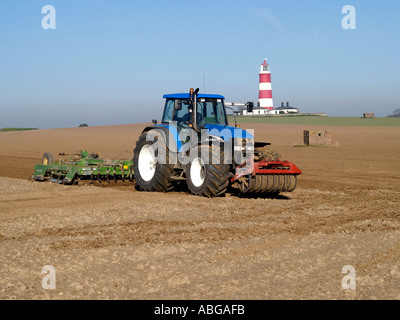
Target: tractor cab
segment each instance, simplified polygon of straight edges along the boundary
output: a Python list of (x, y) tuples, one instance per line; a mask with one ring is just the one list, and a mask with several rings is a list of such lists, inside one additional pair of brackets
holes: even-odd
[[(220, 141), (228, 142), (235, 138), (241, 141), (245, 138), (254, 139), (253, 135), (245, 130), (239, 129), (235, 118), (235, 126), (229, 126), (227, 117), (226, 108), (224, 102), (225, 97), (221, 95), (211, 94), (198, 94), (199, 89), (190, 89), (189, 93), (166, 94), (163, 96), (166, 100), (161, 124), (157, 125), (157, 120), (152, 121), (156, 126), (165, 128), (168, 135), (172, 134), (178, 150), (190, 140), (194, 143), (200, 139), (216, 139)], [(251, 101), (246, 104), (248, 109), (253, 107)], [(197, 134), (197, 140), (193, 137)]]
[[(191, 98), (189, 93), (180, 93), (178, 94), (169, 94), (162, 96), (166, 99), (162, 122), (162, 124), (168, 125), (172, 122), (177, 122), (178, 132), (183, 128), (196, 126), (201, 129), (205, 127), (206, 124), (216, 124), (224, 126), (228, 125), (227, 117), (224, 104), (224, 97), (220, 95), (202, 94), (197, 94), (196, 102)], [(196, 103), (196, 108), (194, 105)]]

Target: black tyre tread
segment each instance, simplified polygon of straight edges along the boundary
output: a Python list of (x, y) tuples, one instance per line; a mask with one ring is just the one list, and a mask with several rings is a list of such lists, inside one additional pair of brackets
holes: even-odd
[[(198, 190), (191, 186), (190, 182), (188, 181), (189, 190), (192, 194), (200, 196), (211, 197), (215, 197), (223, 195), (226, 191), (229, 185), (229, 178), (230, 166), (223, 163), (224, 158), (224, 154), (223, 150), (217, 149), (216, 147), (208, 146), (200, 146), (203, 147), (208, 147), (210, 156), (210, 164), (207, 164), (207, 170), (210, 174), (208, 176), (202, 187)], [(199, 147), (194, 149), (194, 154), (202, 154), (196, 152)], [(187, 172), (190, 170), (190, 163), (187, 167)], [(191, 178), (187, 174), (187, 179)]]
[[(141, 135), (136, 143), (136, 146), (134, 150), (134, 156), (133, 160), (134, 164), (134, 171), (136, 180), (136, 184), (139, 189), (143, 191), (151, 191), (165, 192), (169, 191), (173, 188), (171, 178), (173, 171), (173, 165), (169, 164), (169, 155), (168, 148), (164, 148), (166, 152), (165, 157), (167, 164), (156, 164), (156, 170), (155, 174), (153, 178), (150, 182), (145, 182), (140, 178), (140, 174), (138, 168), (138, 157), (141, 149), (144, 145), (150, 143), (146, 140), (147, 132)], [(156, 136), (160, 142), (166, 144), (161, 134)]]

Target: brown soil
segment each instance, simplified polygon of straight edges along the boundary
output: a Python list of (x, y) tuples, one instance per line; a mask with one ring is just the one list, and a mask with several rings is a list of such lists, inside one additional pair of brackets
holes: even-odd
[[(258, 141), (270, 141), (276, 150), (303, 170), (296, 191), (273, 198), (247, 198), (229, 194), (221, 198), (207, 199), (189, 195), (185, 192), (155, 193), (138, 192), (129, 184), (108, 185), (102, 188), (88, 185), (68, 186), (28, 181), (35, 165), (40, 162), (44, 151), (74, 153), (85, 147), (89, 152), (95, 151), (105, 158), (132, 158), (132, 150), (144, 124), (0, 133), (0, 299), (400, 299), (400, 215), (399, 211), (400, 187), (400, 128), (364, 127), (325, 127), (332, 131), (334, 146), (298, 148), (292, 146), (302, 144), (302, 129), (321, 129), (310, 126), (248, 124), (241, 127), (254, 129)], [(356, 290), (342, 289), (342, 266), (351, 265), (356, 268)], [(50, 264), (56, 269), (56, 290), (42, 289), (42, 268)]]

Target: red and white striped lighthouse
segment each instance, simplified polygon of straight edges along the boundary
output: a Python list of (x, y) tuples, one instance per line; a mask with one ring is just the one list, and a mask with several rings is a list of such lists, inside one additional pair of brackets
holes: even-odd
[(267, 59), (265, 59), (263, 64), (261, 65), (259, 75), (259, 97), (258, 101), (259, 103), (259, 107), (264, 108), (271, 110), (273, 109), (272, 89), (271, 84), (271, 73), (269, 67), (270, 66), (266, 63)]

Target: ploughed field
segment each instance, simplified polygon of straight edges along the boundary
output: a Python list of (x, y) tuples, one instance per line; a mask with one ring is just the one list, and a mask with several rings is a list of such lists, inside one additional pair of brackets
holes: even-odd
[[(303, 172), (293, 193), (283, 193), (277, 198), (251, 198), (229, 193), (223, 197), (210, 199), (192, 196), (183, 191), (166, 193), (147, 193), (136, 191), (131, 184), (114, 184), (66, 186), (44, 182), (30, 182), (30, 176), (45, 151), (72, 153), (84, 148), (105, 158), (130, 159), (137, 139), (145, 124), (41, 130), (0, 133), (0, 299), (400, 299), (400, 160), (400, 127), (351, 127), (247, 123), (242, 128), (255, 129), (256, 141), (267, 141), (288, 160), (295, 163)], [(328, 129), (332, 131), (333, 147), (293, 147), (302, 144), (303, 129)], [(42, 286), (42, 267), (52, 265), (56, 273), (56, 289), (47, 291)], [(356, 289), (343, 289), (342, 279), (350, 274), (341, 272), (344, 266), (354, 266)], [(351, 284), (347, 276), (343, 284)]]

